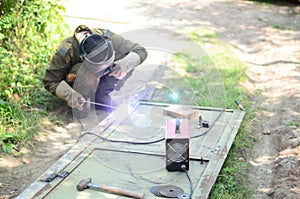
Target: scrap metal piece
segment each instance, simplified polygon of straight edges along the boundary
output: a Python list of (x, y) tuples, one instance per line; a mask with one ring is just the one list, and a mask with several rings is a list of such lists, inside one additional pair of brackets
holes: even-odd
[(57, 173), (59, 172), (54, 172), (49, 175), (44, 179), (40, 180), (43, 181), (48, 182), (48, 183), (53, 181), (54, 179), (58, 177), (60, 178), (64, 178), (69, 175), (69, 172), (65, 171), (60, 171), (62, 172)]

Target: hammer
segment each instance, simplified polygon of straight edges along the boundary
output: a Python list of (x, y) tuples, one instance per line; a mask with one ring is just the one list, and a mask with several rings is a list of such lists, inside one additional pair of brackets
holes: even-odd
[(98, 190), (108, 192), (119, 195), (128, 196), (134, 198), (143, 199), (144, 197), (144, 193), (132, 191), (122, 189), (115, 187), (107, 186), (103, 185), (99, 185), (91, 183), (92, 181), (91, 177), (80, 181), (79, 183), (76, 187), (78, 191), (82, 191), (89, 188), (97, 189)]

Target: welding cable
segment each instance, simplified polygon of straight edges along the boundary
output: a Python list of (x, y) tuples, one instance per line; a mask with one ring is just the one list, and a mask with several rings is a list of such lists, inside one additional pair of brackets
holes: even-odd
[(161, 138), (156, 140), (144, 142), (136, 142), (132, 141), (120, 140), (109, 139), (95, 133), (90, 131), (85, 131), (87, 132), (82, 133), (79, 138), (79, 139), (85, 135), (89, 134), (92, 135), (93, 135), (105, 141), (107, 141), (117, 143), (135, 144), (139, 145), (139, 144), (141, 145), (152, 144), (160, 142), (164, 140), (165, 140), (165, 138)]
[[(109, 139), (100, 135), (97, 134), (91, 131), (86, 131), (80, 135), (79, 139), (85, 135), (89, 134), (92, 135), (96, 136), (101, 139), (105, 141), (107, 141), (117, 143), (121, 143), (132, 144), (141, 145), (152, 144), (160, 142), (165, 140), (165, 137), (155, 140), (151, 141), (141, 142), (128, 141), (124, 140), (119, 140)], [(218, 115), (214, 120), (208, 129), (205, 131), (196, 135), (189, 137), (192, 139), (200, 137), (208, 133), (215, 124), (219, 119), (221, 116), (225, 111), (225, 109), (222, 109)]]
[[(152, 144), (160, 142), (165, 140), (165, 137), (156, 140), (144, 142), (136, 142), (132, 141), (120, 140), (109, 139), (99, 135), (95, 133), (90, 131), (86, 131), (80, 135), (79, 139), (85, 135), (89, 134), (92, 135), (93, 135), (105, 141), (107, 141), (117, 143), (121, 143), (132, 144), (141, 145)], [(207, 130), (201, 133), (190, 137), (192, 139), (200, 137), (208, 133), (215, 124), (217, 120), (221, 117), (222, 113), (226, 110), (224, 108), (219, 114), (216, 119), (215, 119)]]
[(192, 198), (193, 190), (193, 184), (189, 174), (187, 170), (186, 171), (186, 166), (184, 165), (182, 165), (181, 168), (185, 173), (189, 181), (190, 189), (190, 198)]

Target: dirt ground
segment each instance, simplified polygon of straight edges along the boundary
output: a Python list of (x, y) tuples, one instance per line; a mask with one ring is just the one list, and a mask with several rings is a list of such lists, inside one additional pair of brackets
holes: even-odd
[[(249, 89), (253, 95), (253, 107), (245, 107), (249, 110), (253, 109), (257, 110), (255, 119), (253, 121), (252, 129), (258, 137), (253, 154), (247, 158), (250, 165), (249, 174), (250, 184), (255, 192), (252, 198), (297, 198), (300, 194), (300, 81), (300, 6), (288, 4), (274, 5), (259, 4), (254, 2), (246, 1), (218, 0), (203, 1), (189, 0), (156, 0), (138, 1), (130, 0), (126, 5), (122, 5), (126, 12), (137, 17), (136, 23), (147, 19), (147, 25), (168, 28), (194, 28), (198, 26), (208, 27), (220, 33), (221, 39), (229, 44), (236, 55), (248, 65), (247, 75), (250, 81), (243, 85)], [(20, 193), (68, 150), (76, 141), (78, 134), (77, 123), (56, 124), (44, 122), (42, 130), (43, 136), (39, 137), (31, 148), (24, 149), (14, 155), (1, 154), (0, 165), (0, 198), (13, 198)], [(119, 16), (113, 18), (114, 21), (121, 20), (130, 20), (130, 17)], [(136, 25), (133, 21), (131, 25)]]

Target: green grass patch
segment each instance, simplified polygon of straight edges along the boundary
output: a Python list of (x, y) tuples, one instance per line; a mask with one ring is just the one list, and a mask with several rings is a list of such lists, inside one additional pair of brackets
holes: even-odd
[(63, 21), (62, 15), (64, 8), (59, 5), (59, 1), (54, 2), (50, 0), (33, 1), (11, 0), (6, 0), (0, 2), (0, 44), (0, 100), (0, 147), (5, 153), (10, 153), (21, 146), (28, 145), (34, 136), (39, 134), (39, 127), (40, 121), (47, 117), (47, 111), (51, 110), (53, 105), (49, 103), (49, 99), (54, 98), (44, 88), (42, 80), (44, 73), (57, 46), (68, 30), (68, 28)]
[(245, 117), (241, 125), (238, 133), (236, 137), (225, 162), (214, 185), (210, 194), (210, 198), (215, 199), (223, 198), (224, 199), (239, 198), (237, 199), (251, 198), (251, 195), (254, 193), (253, 190), (249, 189), (249, 183), (247, 180), (247, 172), (249, 168), (248, 160), (249, 158), (249, 152), (253, 146), (254, 142), (257, 138), (251, 131), (251, 121), (253, 117), (253, 112), (248, 112)]
[(293, 122), (288, 122), (286, 125), (287, 127), (294, 126), (298, 128), (300, 127), (300, 122), (296, 121), (291, 121)]
[[(195, 49), (174, 54), (171, 60), (168, 64), (166, 78), (161, 81), (164, 87), (156, 89), (153, 98), (168, 103), (186, 104), (191, 105), (226, 108), (237, 109), (234, 99), (240, 101), (246, 108), (251, 107), (251, 103), (249, 99), (250, 93), (241, 85), (249, 80), (246, 74), (247, 66), (233, 53), (231, 52), (230, 47), (218, 39), (219, 34), (207, 29), (201, 28), (189, 34), (189, 41), (196, 45)], [(248, 187), (247, 176), (248, 162), (247, 164), (248, 152), (251, 149), (256, 138), (251, 132), (250, 128), (253, 111), (250, 109), (246, 114), (235, 140), (216, 182), (212, 189), (210, 198), (249, 198), (252, 192)], [(174, 100), (168, 96), (175, 92), (177, 98)]]
[(273, 28), (281, 30), (285, 30), (286, 28), (285, 27), (281, 25), (276, 24), (271, 26), (273, 27)]
[(0, 134), (0, 144), (3, 151), (7, 153), (11, 153), (13, 149), (16, 149), (18, 145), (22, 145), (28, 141), (32, 139), (32, 137), (36, 134), (38, 125), (38, 114), (30, 114), (29, 110), (24, 110), (19, 104), (15, 103), (11, 103), (0, 101), (0, 117), (1, 121)]

